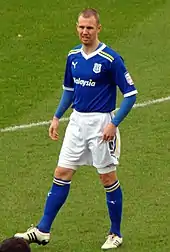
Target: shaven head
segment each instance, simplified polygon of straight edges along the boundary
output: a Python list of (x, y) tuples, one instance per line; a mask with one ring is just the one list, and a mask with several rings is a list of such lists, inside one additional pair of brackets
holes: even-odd
[(98, 12), (94, 9), (90, 8), (86, 9), (85, 9), (79, 13), (78, 18), (77, 27), (77, 31), (79, 38), (83, 45), (87, 47), (87, 46), (93, 50), (95, 50), (97, 47), (99, 43), (98, 35), (101, 30), (101, 25), (99, 22), (99, 16)]
[(92, 8), (87, 8), (83, 10), (79, 13), (78, 18), (78, 20), (80, 16), (84, 17), (85, 18), (89, 18), (93, 16), (95, 18), (97, 25), (100, 24), (100, 19), (99, 14), (96, 9)]

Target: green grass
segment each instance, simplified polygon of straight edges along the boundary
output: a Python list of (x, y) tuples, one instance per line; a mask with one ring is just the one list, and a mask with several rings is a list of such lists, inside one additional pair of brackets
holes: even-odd
[[(60, 96), (66, 56), (68, 51), (78, 42), (75, 31), (75, 25), (77, 14), (82, 8), (91, 4), (91, 1), (86, 1), (83, 6), (77, 1), (56, 1), (52, 0), (48, 1), (22, 1), (22, 5), (18, 0), (13, 0), (13, 3), (4, 0), (0, 2), (1, 17), (0, 15), (0, 33), (1, 39), (0, 44), (1, 48), (0, 81), (1, 85), (0, 102), (1, 126), (6, 126), (10, 124), (18, 124), (28, 122), (36, 119), (43, 120), (51, 117)], [(134, 38), (137, 32), (144, 36), (145, 44), (154, 37), (147, 38), (145, 31), (142, 27), (146, 27), (146, 20), (153, 16), (162, 8), (167, 14), (167, 21), (162, 17), (164, 25), (169, 29), (168, 14), (168, 8), (164, 7), (164, 1), (158, 1), (154, 0), (146, 1), (126, 1), (122, 0), (116, 1), (110, 1), (108, 0), (99, 8), (101, 12), (101, 21), (103, 25), (103, 31), (101, 34), (101, 39), (122, 53), (129, 67), (135, 78), (137, 85), (143, 77), (143, 71), (141, 74), (141, 60), (142, 56), (148, 53), (147, 44), (141, 48), (136, 46), (138, 43), (138, 36), (134, 42)], [(154, 21), (158, 22), (157, 16), (150, 27), (146, 28), (148, 33), (154, 28), (155, 32)], [(100, 1), (95, 1), (94, 7), (100, 6)], [(159, 37), (159, 41), (167, 41), (165, 37)], [(22, 34), (23, 38), (18, 38), (17, 34)], [(160, 31), (162, 31), (162, 19), (160, 25)], [(165, 61), (169, 59), (168, 53), (166, 55)], [(146, 78), (145, 83), (148, 83), (148, 75)], [(128, 46), (133, 42), (132, 47)], [(142, 69), (146, 71), (142, 64)], [(167, 31), (166, 36), (169, 36)], [(134, 53), (134, 46), (136, 49)]]
[[(62, 82), (66, 55), (70, 48), (79, 42), (74, 31), (77, 13), (84, 7), (91, 5), (91, 1), (85, 1), (83, 5), (78, 1), (74, 0), (70, 1), (38, 1), (14, 1), (0, 0), (0, 47), (0, 129), (8, 126), (45, 120), (49, 120), (52, 116), (62, 92)], [(169, 182), (170, 172), (169, 168), (170, 160), (170, 126), (169, 101), (145, 107), (134, 109), (120, 127), (122, 140), (122, 152), (120, 165), (118, 171), (124, 194), (124, 211), (122, 227), (125, 242), (119, 251), (134, 252), (169, 252), (170, 248), (169, 241), (170, 225), (169, 204), (170, 186)], [(170, 95), (169, 76), (169, 63), (170, 32), (169, 17), (170, 1), (145, 1), (125, 0), (103, 2), (96, 0), (93, 6), (99, 7), (103, 29), (101, 36), (101, 40), (109, 44), (122, 54), (139, 90), (138, 103)], [(0, 183), (1, 189), (0, 194), (1, 202), (0, 206), (1, 222), (0, 239), (11, 236), (16, 232), (25, 230), (32, 223), (36, 224), (42, 214), (46, 195), (51, 185), (56, 161), (59, 153), (67, 122), (60, 124), (60, 140), (56, 143), (51, 141), (48, 137), (48, 126), (44, 126), (12, 132), (0, 133)], [(52, 239), (49, 245), (45, 247), (32, 246), (33, 251), (46, 251), (95, 252), (99, 251), (109, 227), (109, 221), (106, 208), (104, 191), (94, 168), (90, 167), (82, 167), (76, 174), (72, 183), (72, 188), (68, 200), (56, 219), (52, 228)], [(22, 34), (21, 39), (16, 35)]]

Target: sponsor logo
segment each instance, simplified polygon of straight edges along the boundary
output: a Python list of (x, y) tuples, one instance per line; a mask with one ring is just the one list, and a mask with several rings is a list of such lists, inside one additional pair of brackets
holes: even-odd
[(72, 62), (72, 64), (74, 68), (75, 69), (78, 62)]
[(75, 78), (75, 76), (73, 79), (75, 84), (80, 85), (84, 87), (85, 86), (89, 86), (93, 87), (96, 85), (96, 81), (95, 83), (91, 78), (89, 81), (83, 80), (79, 78)]
[(125, 76), (126, 80), (129, 85), (134, 85), (134, 83), (128, 71), (127, 73), (126, 71)]
[(94, 63), (93, 72), (98, 73), (102, 72), (101, 71), (102, 64)]
[(116, 204), (116, 201), (109, 201), (108, 199), (108, 202), (112, 204)]

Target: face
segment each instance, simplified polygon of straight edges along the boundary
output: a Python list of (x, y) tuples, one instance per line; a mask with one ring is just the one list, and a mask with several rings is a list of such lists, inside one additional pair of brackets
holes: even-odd
[(101, 29), (101, 25), (99, 24), (97, 24), (97, 22), (94, 16), (88, 17), (90, 18), (85, 18), (82, 16), (81, 15), (78, 19), (77, 27), (77, 31), (79, 36), (80, 41), (85, 45), (91, 45), (95, 43), (98, 38), (98, 33), (99, 33)]

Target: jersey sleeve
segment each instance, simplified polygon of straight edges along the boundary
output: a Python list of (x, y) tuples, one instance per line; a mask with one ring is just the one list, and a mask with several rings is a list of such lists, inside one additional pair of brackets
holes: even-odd
[(70, 58), (68, 55), (65, 69), (65, 71), (63, 85), (63, 89), (69, 91), (74, 91), (74, 85), (71, 69), (71, 63)]
[(111, 67), (111, 71), (112, 81), (117, 85), (124, 96), (124, 97), (128, 97), (138, 93), (134, 85), (134, 83), (128, 71), (127, 70), (121, 57), (116, 57), (112, 63)]

